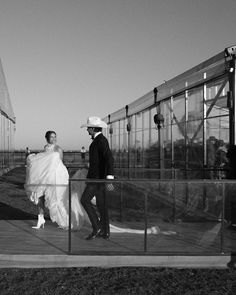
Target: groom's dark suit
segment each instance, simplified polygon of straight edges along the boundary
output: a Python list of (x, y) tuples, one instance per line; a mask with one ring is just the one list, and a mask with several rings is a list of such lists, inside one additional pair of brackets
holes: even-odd
[[(92, 225), (94, 233), (100, 229), (104, 236), (109, 236), (110, 232), (109, 225), (108, 209), (107, 205), (105, 184), (101, 183), (87, 183), (87, 185), (81, 199), (81, 202), (88, 215)], [(105, 136), (101, 133), (95, 137), (89, 148), (89, 169), (88, 173), (87, 178), (92, 179), (106, 179), (106, 175), (113, 175), (113, 164), (114, 160), (107, 140)], [(96, 211), (91, 203), (91, 201), (94, 196), (96, 196), (96, 202), (97, 206), (100, 216), (100, 221), (96, 213)]]

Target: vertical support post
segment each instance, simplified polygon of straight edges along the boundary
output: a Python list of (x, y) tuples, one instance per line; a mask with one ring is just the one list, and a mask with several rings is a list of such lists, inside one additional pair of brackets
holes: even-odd
[(128, 168), (127, 166), (128, 170), (128, 178), (130, 178), (130, 143), (131, 143), (130, 139), (131, 123), (131, 117), (129, 115), (129, 107), (127, 104), (125, 108), (126, 114), (126, 118), (127, 122), (125, 123), (127, 123), (126, 128), (128, 135), (128, 145), (127, 149), (128, 155)]
[[(188, 178), (188, 174), (187, 170), (189, 167), (188, 163), (189, 163), (188, 159), (189, 153), (189, 140), (187, 140), (188, 134), (187, 130), (188, 118), (188, 100), (189, 94), (187, 89), (185, 92), (185, 128), (184, 132), (185, 152), (185, 175), (186, 179)], [(188, 181), (186, 184), (186, 206), (188, 205), (189, 195), (189, 190)], [(185, 84), (186, 90), (188, 86), (188, 82), (186, 82)]]
[(131, 175), (130, 174), (130, 149), (131, 151), (130, 146), (130, 140), (131, 142), (130, 137), (130, 131), (128, 131), (128, 162), (127, 160), (128, 164), (127, 163), (128, 167), (128, 177), (129, 179)]
[(148, 224), (147, 214), (148, 198), (148, 194), (149, 193), (145, 192), (144, 199), (144, 214), (145, 222), (144, 237), (144, 251), (146, 254), (147, 250), (147, 222)]
[(236, 122), (235, 118), (236, 112), (235, 94), (236, 88), (235, 90), (236, 80), (236, 76), (235, 72), (236, 68), (235, 57), (234, 55), (230, 61), (229, 61), (227, 66), (228, 68), (229, 89), (228, 96), (229, 117), (230, 123), (230, 133), (229, 137), (230, 144), (231, 146), (236, 145), (236, 125), (235, 127)]
[(150, 161), (150, 156), (151, 154), (150, 149), (152, 141), (152, 124), (151, 109), (149, 109), (149, 121), (148, 123), (149, 127), (148, 125), (149, 135), (148, 134), (149, 138), (148, 143), (147, 154), (148, 152), (147, 157), (147, 170), (146, 174), (147, 178), (153, 177), (152, 176), (151, 170), (150, 172), (149, 169), (151, 168)]
[[(163, 179), (165, 177), (164, 172), (165, 165), (164, 164), (164, 154), (163, 137), (163, 121), (162, 124), (160, 122), (157, 126), (158, 132), (158, 139), (159, 153), (160, 175), (160, 179)], [(160, 115), (161, 113), (161, 105), (162, 104), (158, 103), (157, 107), (157, 111)], [(161, 188), (161, 183), (160, 186)]]
[[(188, 157), (189, 159), (189, 144), (191, 144), (188, 139), (188, 128), (187, 130), (188, 124), (188, 98), (189, 96), (188, 91), (189, 90), (185, 90), (185, 121), (184, 134), (185, 150), (185, 166), (186, 172), (189, 166), (188, 164), (189, 162)], [(187, 89), (188, 85), (187, 81), (185, 84), (186, 89)]]
[(119, 215), (120, 222), (123, 222), (123, 183), (121, 180), (120, 185), (120, 207), (119, 209), (120, 213), (119, 211), (120, 215), (119, 213), (120, 217)]
[(7, 157), (7, 163), (8, 161), (7, 166), (7, 168), (10, 168), (10, 122), (8, 119), (7, 134), (7, 143), (8, 147), (7, 148), (8, 152)]
[[(203, 166), (206, 167), (207, 167), (207, 138), (206, 134), (207, 134), (206, 115), (207, 111), (206, 107), (207, 93), (207, 87), (206, 83), (204, 83), (203, 88), (203, 121)], [(208, 78), (207, 77), (205, 72), (204, 75), (204, 79)]]
[[(203, 88), (203, 119), (202, 117), (203, 123), (203, 178), (206, 179), (207, 158), (207, 137), (206, 139), (207, 132), (206, 115), (207, 111), (206, 107), (207, 93), (207, 87), (206, 83), (204, 83)], [(204, 210), (206, 206), (207, 195), (206, 186), (206, 185), (204, 182), (203, 187), (203, 198), (202, 203)], [(208, 78), (207, 77), (205, 72), (204, 75), (204, 79)]]
[(173, 96), (171, 96), (170, 101), (170, 110), (171, 126), (171, 166), (173, 170), (175, 166), (174, 163), (174, 149), (173, 134)]
[(222, 183), (222, 208), (221, 225), (221, 237), (220, 250), (221, 254), (224, 254), (224, 228), (225, 212), (225, 183)]
[(141, 170), (142, 168), (142, 174), (141, 174), (142, 176), (140, 177), (144, 178), (144, 174), (145, 162), (145, 153), (144, 149), (145, 151), (144, 145), (145, 147), (144, 140), (144, 133), (145, 125), (144, 127), (145, 122), (144, 120), (145, 112), (140, 113), (142, 114), (142, 149), (141, 154), (142, 166)]
[(236, 58), (234, 55), (233, 63), (233, 67), (232, 80), (232, 84), (231, 89), (232, 91), (234, 111), (233, 115), (234, 115), (233, 119), (234, 127), (234, 136), (233, 141), (234, 139), (234, 145), (236, 145), (236, 125), (235, 127), (236, 122), (235, 118), (236, 112), (236, 101), (235, 103), (236, 95), (236, 72), (235, 74), (236, 68), (236, 59), (234, 58)]
[(121, 168), (121, 146), (120, 144), (121, 140), (120, 136), (121, 138), (120, 128), (121, 130), (120, 125), (120, 119), (118, 122), (118, 158), (119, 156), (118, 161), (118, 168)]
[(69, 222), (68, 237), (68, 251), (70, 255), (71, 253), (71, 181), (69, 178)]
[(173, 200), (173, 221), (175, 224), (176, 220), (176, 193), (175, 180), (171, 182), (173, 182), (172, 192)]
[(137, 142), (137, 114), (135, 114), (134, 117), (134, 124), (133, 128), (134, 136), (134, 148), (135, 152), (134, 157), (134, 166), (135, 174), (135, 178), (137, 178), (138, 172), (137, 174), (138, 170), (138, 163), (137, 158), (138, 160), (138, 156), (137, 147), (138, 149)]
[[(159, 126), (158, 129), (158, 139), (159, 153), (159, 157), (160, 177), (159, 175), (160, 180), (163, 179), (163, 160), (162, 145), (162, 141), (161, 126)], [(161, 181), (159, 181), (159, 192), (161, 192)], [(159, 107), (160, 109), (160, 106)]]
[[(185, 178), (187, 181), (188, 177), (188, 172), (187, 170), (189, 166), (188, 165), (188, 156), (189, 146), (189, 142), (187, 139), (187, 131), (188, 113), (188, 90), (187, 90), (186, 90), (184, 95), (185, 99), (185, 116), (184, 133), (184, 138), (185, 148), (184, 146), (185, 152)], [(189, 189), (188, 182), (186, 182), (186, 189), (185, 202), (186, 206), (188, 205), (189, 193)], [(186, 89), (187, 89), (188, 86), (188, 82), (186, 82), (185, 85)]]

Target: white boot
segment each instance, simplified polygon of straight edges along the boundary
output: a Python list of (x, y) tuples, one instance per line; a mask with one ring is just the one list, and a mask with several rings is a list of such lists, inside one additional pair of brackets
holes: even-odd
[(42, 225), (42, 228), (44, 228), (45, 221), (44, 216), (43, 214), (39, 214), (38, 217), (38, 219), (37, 226), (33, 226), (32, 228), (36, 229), (40, 229)]

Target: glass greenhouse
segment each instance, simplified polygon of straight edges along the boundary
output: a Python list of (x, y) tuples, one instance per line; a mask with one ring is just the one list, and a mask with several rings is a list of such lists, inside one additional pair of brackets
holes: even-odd
[(14, 151), (14, 143), (15, 123), (15, 117), (13, 109), (11, 103), (7, 86), (5, 76), (3, 70), (1, 60), (0, 63), (0, 173), (2, 173), (13, 167), (14, 163), (14, 159), (13, 155)]
[(235, 133), (235, 67), (236, 45), (225, 50), (191, 69), (156, 87), (145, 95), (121, 109), (109, 115), (104, 119), (109, 125), (107, 137), (108, 136), (115, 160), (116, 171), (122, 171), (123, 176), (149, 178), (168, 178), (172, 177), (177, 178), (225, 178), (224, 170), (227, 165), (227, 151), (230, 145), (234, 145), (236, 140)]

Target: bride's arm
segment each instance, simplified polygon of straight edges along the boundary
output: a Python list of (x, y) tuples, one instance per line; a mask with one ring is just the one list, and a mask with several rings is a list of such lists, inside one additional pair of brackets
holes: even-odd
[(61, 160), (63, 160), (63, 150), (58, 146), (56, 146), (56, 149), (59, 153)]
[(63, 159), (63, 150), (59, 147), (58, 152), (59, 150), (60, 157), (62, 161)]

